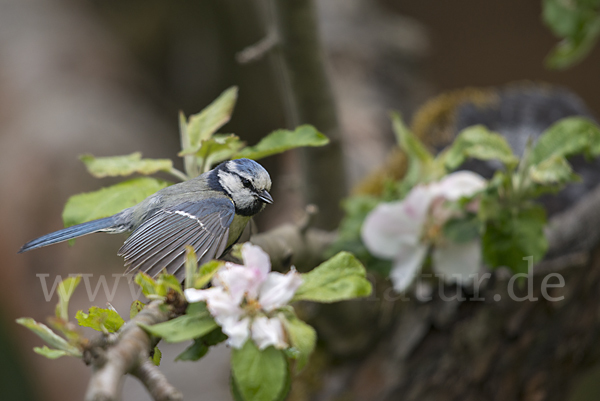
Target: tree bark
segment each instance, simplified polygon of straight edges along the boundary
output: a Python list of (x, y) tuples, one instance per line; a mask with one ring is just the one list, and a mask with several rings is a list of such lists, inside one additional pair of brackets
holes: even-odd
[(314, 0), (272, 0), (276, 24), (276, 29), (280, 44), (278, 52), (274, 57), (281, 57), (277, 64), (282, 66), (281, 70), (284, 96), (288, 97), (288, 120), (292, 127), (303, 124), (312, 124), (330, 139), (330, 144), (322, 148), (304, 148), (300, 150), (304, 185), (302, 189), (306, 203), (316, 204), (321, 210), (315, 222), (316, 227), (332, 230), (336, 227), (343, 215), (338, 203), (347, 192), (341, 136), (335, 103), (325, 65), (325, 60), (320, 40)]
[[(418, 300), (414, 295), (402, 297), (389, 291), (389, 283), (376, 281), (376, 296), (347, 306), (346, 311), (339, 308), (314, 320), (319, 332), (319, 338), (327, 344), (327, 353), (321, 350), (321, 371), (316, 374), (319, 378), (310, 385), (303, 376), (293, 387), (296, 399), (330, 400), (339, 397), (349, 400), (433, 400), (437, 401), (456, 400), (546, 400), (550, 401), (567, 399), (574, 381), (580, 374), (600, 361), (600, 316), (597, 309), (600, 304), (600, 257), (599, 238), (600, 226), (584, 223), (596, 221), (600, 213), (600, 188), (589, 194), (578, 205), (551, 220), (548, 230), (552, 257), (535, 266), (527, 280), (519, 283), (506, 271), (494, 271), (482, 281), (478, 291), (473, 290), (469, 293), (451, 286), (440, 286), (434, 290), (429, 301)], [(308, 392), (311, 396), (299, 397), (298, 392)], [(582, 235), (595, 241), (580, 241)], [(345, 325), (331, 323), (340, 319)]]

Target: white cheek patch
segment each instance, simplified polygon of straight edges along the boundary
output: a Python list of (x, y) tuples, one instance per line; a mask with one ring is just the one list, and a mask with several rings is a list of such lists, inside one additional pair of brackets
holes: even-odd
[(249, 188), (244, 187), (241, 181), (237, 176), (233, 174), (221, 171), (218, 173), (221, 185), (225, 188), (232, 198), (236, 207), (243, 209), (252, 206), (255, 200), (255, 196)]
[(234, 194), (240, 191), (243, 187), (243, 186), (238, 177), (233, 174), (224, 172), (220, 170), (218, 174), (220, 183), (230, 194)]

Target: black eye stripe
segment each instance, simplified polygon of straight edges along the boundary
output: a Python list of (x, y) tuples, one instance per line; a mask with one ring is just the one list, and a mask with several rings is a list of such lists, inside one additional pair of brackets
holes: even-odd
[(248, 188), (252, 188), (252, 186), (251, 182), (247, 179), (243, 177), (240, 176), (241, 179), (244, 187)]

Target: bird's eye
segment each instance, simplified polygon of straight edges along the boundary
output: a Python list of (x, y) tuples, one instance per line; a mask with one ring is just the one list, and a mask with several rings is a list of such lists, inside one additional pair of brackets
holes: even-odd
[(252, 187), (251, 183), (248, 179), (241, 177), (242, 182), (244, 187), (246, 188), (250, 188)]

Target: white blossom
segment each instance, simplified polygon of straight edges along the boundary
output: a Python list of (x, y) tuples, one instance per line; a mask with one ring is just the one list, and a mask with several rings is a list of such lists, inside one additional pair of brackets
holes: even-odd
[(288, 346), (283, 325), (276, 312), (287, 305), (302, 282), (300, 275), (293, 269), (286, 274), (271, 271), (270, 257), (259, 247), (246, 242), (242, 247), (243, 266), (228, 262), (216, 273), (212, 280), (212, 287), (207, 289), (185, 289), (185, 295), (188, 302), (206, 301), (208, 310), (228, 337), (228, 344), (235, 348), (240, 348), (250, 337), (260, 349), (264, 349), (271, 345), (282, 350)]
[(448, 201), (456, 201), (464, 197), (469, 197), (485, 188), (487, 182), (480, 176), (470, 171), (460, 171), (448, 175), (439, 182), (415, 186), (402, 201), (379, 204), (366, 218), (361, 231), (361, 237), (368, 250), (376, 257), (393, 260), (393, 267), (390, 276), (396, 291), (402, 292), (411, 284), (421, 268), (429, 249), (433, 245), (432, 259), (434, 271), (441, 273), (446, 280), (454, 282), (465, 283), (478, 271), (481, 259), (481, 247), (478, 239), (464, 244), (458, 244), (450, 241), (442, 236), (442, 227), (456, 213), (446, 206)]

